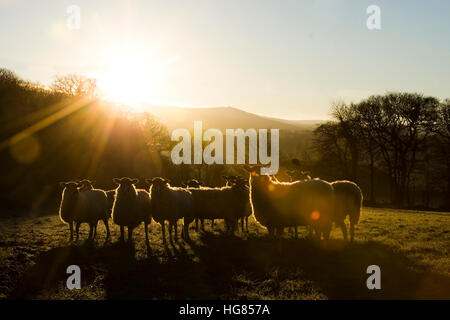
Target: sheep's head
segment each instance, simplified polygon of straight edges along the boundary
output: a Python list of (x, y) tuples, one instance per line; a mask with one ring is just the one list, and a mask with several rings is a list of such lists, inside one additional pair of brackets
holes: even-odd
[(195, 179), (192, 179), (190, 180), (186, 183), (187, 188), (188, 187), (195, 188), (199, 188), (201, 186), (201, 182)]
[(240, 176), (228, 176), (226, 180), (227, 180), (227, 184), (230, 185), (238, 190), (242, 190), (247, 191), (249, 190), (249, 181), (246, 179)]
[(93, 189), (93, 182), (87, 179), (84, 179), (78, 182), (78, 186), (80, 191), (90, 190)]
[(248, 184), (248, 181), (240, 176), (223, 176), (223, 177), (227, 182), (229, 185), (233, 185), (244, 186)]
[(119, 185), (121, 192), (127, 192), (127, 191), (135, 193), (136, 192), (135, 189), (134, 184), (136, 184), (140, 181), (138, 179), (134, 179), (126, 177), (122, 177), (124, 178), (114, 178), (113, 181), (114, 182)]
[(157, 178), (150, 179), (146, 179), (146, 181), (151, 187), (153, 192), (154, 191), (159, 191), (168, 187), (168, 185), (170, 182), (170, 180), (159, 177), (155, 177)]
[(78, 193), (78, 183), (74, 181), (70, 181), (66, 182), (60, 182), (60, 184), (64, 189), (64, 193), (67, 194), (73, 194)]
[(228, 183), (232, 183), (237, 176), (232, 176), (232, 175), (230, 176), (222, 176), (223, 179)]

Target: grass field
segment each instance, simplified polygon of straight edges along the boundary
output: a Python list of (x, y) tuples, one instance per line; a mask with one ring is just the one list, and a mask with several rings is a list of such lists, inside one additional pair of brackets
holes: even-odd
[[(60, 222), (57, 216), (0, 220), (0, 298), (41, 299), (272, 299), (450, 299), (450, 213), (364, 208), (357, 230), (355, 244), (344, 243), (339, 229), (332, 230), (332, 240), (325, 246), (306, 237), (306, 230), (302, 229), (301, 238), (297, 240), (287, 232), (280, 241), (269, 239), (266, 231), (251, 219), (249, 235), (237, 232), (235, 237), (222, 234), (223, 226), (220, 222), (212, 232), (208, 221), (206, 233), (201, 234), (191, 231), (192, 243), (180, 241), (163, 245), (159, 225), (151, 223), (150, 250), (145, 246), (143, 226), (135, 230), (134, 244), (118, 244), (119, 227), (112, 226), (112, 242), (104, 244), (105, 234), (104, 226), (100, 225), (95, 245), (90, 245), (83, 240), (87, 237), (87, 225), (82, 228), (81, 240), (76, 244), (68, 243), (68, 227)], [(81, 266), (82, 290), (69, 290), (65, 288), (67, 266), (74, 264)], [(368, 290), (366, 286), (366, 267), (373, 264), (381, 267), (381, 290)]]

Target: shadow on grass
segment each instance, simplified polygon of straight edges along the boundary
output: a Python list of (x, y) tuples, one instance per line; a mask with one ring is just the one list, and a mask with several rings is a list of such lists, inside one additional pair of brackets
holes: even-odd
[[(266, 237), (251, 237), (244, 239), (238, 237), (205, 233), (199, 242), (186, 243), (182, 242), (168, 244), (165, 248), (165, 257), (161, 257), (150, 251), (147, 259), (136, 260), (134, 245), (114, 243), (108, 246), (96, 248), (88, 245), (80, 246), (68, 246), (53, 249), (41, 254), (27, 272), (10, 297), (14, 299), (31, 298), (56, 286), (56, 282), (67, 280), (66, 267), (72, 264), (80, 265), (82, 272), (82, 283), (86, 285), (91, 284), (99, 273), (103, 275), (103, 285), (107, 299), (194, 299), (247, 298), (237, 292), (239, 285), (236, 279), (237, 275), (244, 274), (251, 285), (271, 279), (279, 284), (285, 280), (304, 281), (312, 281), (324, 295), (331, 299), (413, 299), (450, 298), (450, 278), (435, 274), (385, 245), (375, 242), (364, 242), (347, 245), (342, 240), (331, 240), (326, 249), (307, 239), (296, 240), (292, 239), (272, 240)], [(381, 267), (381, 290), (368, 290), (366, 286), (367, 277), (366, 268), (373, 263)], [(274, 286), (269, 297), (278, 297), (281, 287)], [(187, 250), (192, 249), (197, 260)]]

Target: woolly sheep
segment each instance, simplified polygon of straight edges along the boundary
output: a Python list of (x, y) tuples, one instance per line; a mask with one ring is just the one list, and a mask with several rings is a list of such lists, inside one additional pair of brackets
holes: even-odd
[(224, 219), (226, 226), (226, 232), (234, 232), (238, 220), (241, 216), (245, 209), (245, 200), (248, 199), (248, 190), (239, 185), (231, 185), (233, 186), (215, 187), (186, 188), (192, 193), (192, 195), (194, 206), (195, 216), (201, 220), (204, 219)]
[(294, 227), (304, 225), (311, 225), (319, 238), (323, 235), (326, 241), (329, 237), (332, 224), (333, 194), (333, 187), (327, 182), (319, 179), (291, 182), (281, 182), (275, 181), (272, 177), (265, 175), (258, 175), (260, 166), (245, 166), (245, 169), (250, 172), (249, 185), (250, 183), (250, 196), (253, 213), (256, 220), (262, 225), (266, 227), (271, 235), (275, 234), (280, 235), (285, 227)]
[(241, 226), (242, 233), (244, 231), (244, 221), (245, 223), (245, 229), (248, 233), (248, 217), (252, 214), (252, 210), (250, 202), (249, 189), (248, 180), (245, 179), (239, 176), (224, 176), (224, 178), (227, 182), (227, 185), (238, 185), (242, 193), (240, 200), (244, 202), (243, 206), (244, 210), (240, 212), (239, 219)]
[(363, 198), (361, 190), (355, 182), (345, 181), (336, 181), (331, 183), (334, 189), (335, 199), (333, 218), (334, 223), (341, 228), (345, 240), (347, 240), (347, 230), (345, 222), (345, 219), (348, 214), (350, 223), (350, 241), (353, 241), (354, 237), (354, 229), (358, 222), (360, 217), (360, 212), (362, 204)]
[(120, 226), (120, 239), (124, 242), (124, 227), (127, 227), (128, 231), (128, 241), (132, 241), (132, 236), (133, 230), (143, 222), (145, 230), (146, 244), (149, 245), (148, 232), (148, 227), (151, 222), (151, 199), (149, 193), (145, 190), (135, 188), (135, 184), (140, 181), (137, 179), (131, 179), (127, 177), (115, 178), (112, 180), (119, 186), (115, 191), (115, 195), (112, 210), (113, 221)]
[(182, 232), (182, 236), (185, 240), (189, 240), (189, 224), (194, 220), (192, 198), (191, 192), (183, 188), (170, 186), (169, 180), (159, 177), (151, 179), (146, 179), (146, 181), (149, 185), (149, 192), (151, 196), (151, 207), (153, 214), (153, 219), (161, 225), (163, 242), (166, 243), (165, 230), (165, 221), (169, 221), (169, 237), (172, 241), (172, 230), (174, 226), (175, 232), (175, 239), (178, 239), (177, 226), (178, 220), (183, 218), (184, 222)]
[[(108, 239), (110, 235), (110, 231), (108, 223), (109, 218), (111, 217), (112, 211), (113, 202), (114, 202), (115, 189), (113, 190), (105, 191), (107, 198), (107, 211), (104, 219), (102, 219), (105, 225), (107, 232), (107, 237)], [(93, 182), (87, 179), (84, 179), (78, 182), (78, 189), (79, 191), (83, 191), (94, 190), (93, 183)], [(94, 238), (95, 238), (97, 231), (97, 223), (94, 228)]]
[[(200, 188), (202, 183), (199, 181), (195, 179), (192, 179), (183, 184), (185, 188)], [(200, 219), (197, 217), (195, 219), (195, 229), (197, 233), (199, 230), (199, 220), (200, 220), (201, 224), (201, 228), (203, 232), (204, 230), (204, 219)], [(211, 219), (211, 228), (214, 228), (214, 224), (215, 220), (213, 219)]]
[[(108, 215), (111, 216), (112, 212), (112, 208), (114, 201), (115, 193), (116, 189), (111, 189), (113, 190), (109, 190), (105, 191), (107, 196), (108, 202)], [(81, 191), (90, 190), (94, 189), (93, 184), (93, 182), (87, 179), (86, 179), (79, 181), (79, 188), (77, 188)]]
[(96, 189), (81, 191), (77, 188), (80, 186), (77, 182), (71, 181), (69, 182), (60, 182), (64, 189), (63, 189), (59, 212), (60, 219), (65, 223), (69, 224), (70, 232), (70, 240), (73, 241), (73, 225), (75, 222), (76, 230), (76, 241), (78, 241), (79, 235), (79, 228), (82, 223), (89, 223), (89, 240), (94, 240), (95, 236), (93, 232), (99, 220), (103, 220), (107, 229), (107, 238), (109, 238), (109, 229), (107, 221), (107, 198), (106, 193), (102, 190)]

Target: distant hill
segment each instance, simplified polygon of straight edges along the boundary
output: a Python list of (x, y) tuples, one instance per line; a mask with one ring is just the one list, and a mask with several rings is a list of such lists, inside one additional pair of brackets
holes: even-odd
[(184, 128), (191, 129), (195, 120), (202, 120), (203, 124), (203, 128), (216, 128), (223, 131), (228, 128), (232, 129), (241, 128), (246, 129), (251, 128), (260, 129), (260, 128), (289, 130), (290, 131), (311, 131), (318, 125), (324, 122), (323, 120), (290, 120), (280, 119), (262, 116), (251, 113), (232, 107), (193, 108), (176, 107), (168, 106), (149, 106), (148, 110), (171, 130), (178, 128)]

